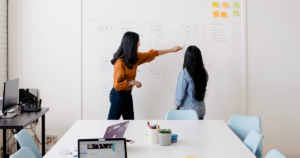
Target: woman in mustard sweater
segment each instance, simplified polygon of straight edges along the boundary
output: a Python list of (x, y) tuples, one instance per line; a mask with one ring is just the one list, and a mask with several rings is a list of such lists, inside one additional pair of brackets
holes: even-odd
[(126, 32), (123, 37), (121, 44), (116, 53), (115, 53), (111, 62), (114, 65), (113, 84), (114, 85), (110, 93), (110, 100), (111, 104), (108, 117), (108, 120), (119, 120), (122, 114), (123, 120), (133, 120), (134, 116), (133, 103), (131, 91), (134, 86), (138, 88), (142, 87), (141, 82), (135, 80), (137, 68), (140, 65), (150, 61), (154, 60), (156, 56), (162, 55), (171, 52), (176, 52), (182, 48), (178, 46), (174, 46), (173, 48), (165, 50), (151, 50), (147, 53), (143, 53), (137, 52), (140, 44), (139, 39), (139, 34), (132, 32)]

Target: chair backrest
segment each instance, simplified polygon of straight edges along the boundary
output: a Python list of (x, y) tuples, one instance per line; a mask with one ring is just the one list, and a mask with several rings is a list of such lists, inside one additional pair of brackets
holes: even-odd
[(197, 111), (191, 110), (178, 110), (172, 109), (168, 111), (166, 116), (165, 119), (166, 120), (199, 120), (198, 116), (196, 112)]
[(282, 154), (279, 150), (275, 149), (272, 149), (266, 156), (265, 158), (288, 158), (286, 156)]
[(15, 153), (10, 156), (10, 158), (36, 158), (36, 157), (32, 151), (27, 147), (23, 147), (20, 149)]
[(244, 141), (244, 144), (255, 154), (259, 144), (263, 138), (264, 137), (255, 130), (252, 130), (247, 136)]
[(36, 158), (42, 158), (42, 157), (32, 137), (29, 133), (28, 131), (23, 129), (24, 130), (22, 130), (13, 136), (17, 139), (17, 140), (20, 145), (20, 147), (28, 147), (34, 154)]
[[(250, 131), (255, 130), (259, 133), (261, 134), (261, 121), (259, 117), (257, 116), (247, 116), (235, 114), (235, 115), (232, 116), (228, 122), (228, 125), (235, 134), (243, 141), (244, 141), (246, 137), (249, 133)], [(262, 156), (262, 142), (260, 142), (260, 143), (257, 150), (255, 154), (257, 158), (261, 158)]]

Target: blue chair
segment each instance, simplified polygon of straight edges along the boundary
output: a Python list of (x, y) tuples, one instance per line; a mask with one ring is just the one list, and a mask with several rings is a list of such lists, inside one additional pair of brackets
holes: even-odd
[(282, 154), (279, 150), (275, 149), (272, 149), (266, 156), (265, 158), (288, 158), (286, 156)]
[[(246, 137), (249, 133), (250, 131), (255, 130), (259, 133), (261, 134), (261, 121), (259, 117), (257, 116), (247, 116), (235, 114), (235, 115), (232, 116), (228, 122), (228, 125), (235, 134), (243, 141), (244, 141)], [(260, 142), (257, 150), (255, 154), (257, 158), (261, 158), (262, 156), (262, 142)]]
[(27, 147), (23, 147), (20, 149), (15, 153), (10, 156), (10, 158), (36, 158), (36, 157), (32, 151), (28, 148)]
[(29, 133), (28, 131), (23, 129), (24, 130), (22, 130), (18, 133), (13, 136), (17, 139), (17, 140), (20, 145), (20, 147), (28, 147), (34, 154), (36, 158), (42, 158), (42, 157), (32, 137)]
[(196, 112), (197, 111), (191, 110), (178, 110), (172, 109), (168, 111), (166, 116), (165, 119), (166, 120), (199, 120), (198, 116)]
[(252, 130), (247, 136), (244, 141), (244, 144), (255, 154), (259, 144), (263, 138), (263, 136), (256, 131), (254, 130)]

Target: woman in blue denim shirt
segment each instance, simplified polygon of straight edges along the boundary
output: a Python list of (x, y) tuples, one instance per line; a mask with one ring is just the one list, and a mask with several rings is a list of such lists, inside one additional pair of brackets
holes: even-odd
[(206, 71), (204, 66), (200, 49), (195, 46), (189, 46), (186, 51), (184, 59), (183, 69), (180, 73), (178, 78), (178, 82), (177, 84), (175, 101), (174, 102), (176, 111), (177, 110), (194, 110), (197, 112), (199, 119), (203, 119), (203, 118), (206, 113), (205, 103), (204, 101), (206, 90), (208, 78), (208, 75)]

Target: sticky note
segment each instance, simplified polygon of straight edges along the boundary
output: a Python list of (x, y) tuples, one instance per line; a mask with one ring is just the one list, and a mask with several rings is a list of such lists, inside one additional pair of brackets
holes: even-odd
[(240, 14), (238, 10), (233, 10), (233, 16), (240, 16)]
[(221, 13), (221, 17), (225, 18), (226, 16), (227, 18), (227, 13), (225, 12), (219, 12)]
[(219, 15), (219, 11), (214, 11), (213, 14), (214, 18), (221, 16)]
[(198, 158), (195, 156), (186, 156), (186, 158)]
[(218, 8), (218, 3), (217, 2), (213, 2), (212, 5), (212, 7), (214, 7)]
[(238, 2), (234, 2), (233, 4), (233, 8), (240, 8), (240, 7)]
[(225, 8), (228, 8), (229, 6), (228, 2), (224, 2), (223, 4), (222, 2), (222, 6)]

